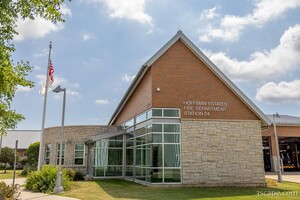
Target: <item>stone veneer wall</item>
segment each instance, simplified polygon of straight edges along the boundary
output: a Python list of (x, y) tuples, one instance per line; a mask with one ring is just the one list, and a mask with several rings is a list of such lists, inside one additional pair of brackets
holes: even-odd
[(220, 121), (210, 120), (182, 120), (181, 124), (182, 128), (182, 178), (182, 183), (185, 185), (210, 186), (259, 186), (264, 185), (265, 179), (262, 149), (261, 122), (256, 120), (242, 121), (228, 121), (224, 120)]
[[(64, 137), (63, 142), (66, 145), (65, 150), (65, 167), (72, 168), (76, 170), (80, 170), (86, 173), (86, 168), (88, 160), (87, 156), (88, 148), (85, 144), (85, 152), (84, 165), (74, 165), (74, 158), (75, 144), (82, 144), (85, 140), (91, 136), (106, 133), (110, 131), (114, 131), (116, 127), (112, 126), (102, 126), (85, 125), (81, 126), (64, 126)], [(57, 151), (56, 153), (57, 146), (60, 142), (61, 134), (61, 127), (51, 127), (44, 130), (43, 138), (42, 159), (42, 165), (46, 164), (45, 163), (45, 144), (51, 144), (50, 159), (50, 165), (56, 165), (56, 161)]]

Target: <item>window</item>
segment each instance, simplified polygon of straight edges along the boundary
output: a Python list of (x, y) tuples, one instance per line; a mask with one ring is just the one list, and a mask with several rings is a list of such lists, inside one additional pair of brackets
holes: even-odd
[(125, 122), (125, 128), (126, 128), (130, 127), (134, 125), (134, 119), (130, 119), (129, 121)]
[(174, 109), (166, 108), (162, 109), (158, 108), (154, 109), (152, 109), (152, 116), (155, 117), (171, 118), (179, 118), (180, 116), (180, 110), (175, 108)]
[(171, 133), (169, 132), (175, 133), (179, 133), (180, 131), (180, 125), (178, 124), (164, 124), (164, 132), (166, 132)]
[(177, 109), (164, 109), (163, 112), (163, 116), (166, 117), (179, 117), (179, 110)]
[[(61, 164), (64, 165), (65, 151), (65, 144), (63, 144), (62, 147), (62, 157)], [(59, 165), (60, 151), (60, 144), (57, 144), (57, 155), (56, 153), (57, 157), (57, 165)]]
[[(118, 135), (120, 136), (111, 137), (107, 139), (104, 139), (96, 141), (95, 152), (94, 172), (94, 176), (99, 177), (118, 176), (122, 176), (123, 160), (123, 135)], [(133, 161), (133, 156), (132, 158), (128, 157), (126, 161), (130, 163), (134, 162)], [(133, 139), (128, 138), (130, 139), (127, 140), (128, 144), (132, 143)], [(131, 137), (132, 134), (128, 134), (129, 136), (127, 137)], [(127, 152), (130, 154), (130, 151)]]
[(50, 164), (50, 156), (51, 148), (51, 144), (45, 144), (45, 164)]
[(136, 123), (139, 123), (146, 120), (147, 119), (147, 115), (145, 111), (144, 113), (141, 114), (136, 117)]
[(152, 109), (152, 116), (155, 117), (162, 117), (162, 109)]
[[(134, 164), (135, 160), (135, 170), (136, 179), (143, 181), (155, 183), (181, 183), (181, 168), (180, 157), (181, 159), (180, 151), (181, 147), (180, 142), (180, 136), (181, 130), (180, 123), (154, 123), (136, 130), (136, 132), (141, 133), (136, 136), (136, 148), (133, 148), (133, 146), (127, 146), (126, 157), (127, 164), (126, 173), (127, 176), (132, 176), (133, 172)], [(135, 150), (135, 158), (134, 160), (133, 156)]]
[(84, 144), (75, 144), (75, 149), (74, 160), (74, 164), (77, 165), (84, 165), (84, 151), (85, 147)]

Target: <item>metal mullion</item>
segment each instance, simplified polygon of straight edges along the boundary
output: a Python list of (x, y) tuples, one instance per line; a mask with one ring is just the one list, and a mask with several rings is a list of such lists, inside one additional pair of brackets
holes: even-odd
[[(164, 151), (164, 126), (162, 123), (162, 154), (163, 160), (162, 161), (162, 165), (163, 171), (162, 169), (163, 174), (163, 178), (162, 182), (164, 185), (165, 181), (165, 179), (164, 175), (165, 177), (164, 168), (164, 162), (165, 160), (164, 156), (165, 158)], [(161, 114), (164, 114), (164, 110), (163, 113)]]

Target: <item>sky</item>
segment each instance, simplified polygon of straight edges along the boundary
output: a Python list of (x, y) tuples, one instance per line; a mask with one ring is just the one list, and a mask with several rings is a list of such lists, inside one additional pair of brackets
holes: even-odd
[[(60, 8), (66, 22), (55, 24), (40, 18), (33, 20), (17, 20), (17, 30), (19, 34), (15, 36), (13, 42), (17, 48), (12, 57), (15, 62), (22, 60), (29, 61), (33, 68), (32, 72), (28, 75), (28, 79), (35, 82), (35, 88), (19, 87), (13, 101), (12, 108), (27, 118), (19, 123), (17, 129), (41, 129), (43, 97), (39, 92), (47, 70), (49, 41), (53, 43), (51, 57), (54, 68), (54, 82), (52, 89), (59, 85), (67, 90), (65, 125), (106, 125), (121, 99), (141, 66), (180, 30), (202, 51), (266, 114), (272, 114), (277, 112), (282, 115), (300, 116), (300, 0), (244, 0), (240, 1), (232, 0), (211, 0), (207, 1), (191, 0), (182, 1), (178, 0), (80, 0), (67, 2)], [(62, 93), (55, 94), (51, 90), (48, 94), (45, 127), (60, 126), (62, 114)]]

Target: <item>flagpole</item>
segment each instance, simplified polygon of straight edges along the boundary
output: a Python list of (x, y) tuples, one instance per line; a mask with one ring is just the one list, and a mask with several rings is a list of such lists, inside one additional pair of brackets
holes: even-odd
[(43, 143), (43, 138), (45, 123), (46, 110), (47, 98), (48, 89), (49, 75), (50, 55), (51, 56), (52, 43), (50, 40), (49, 48), (48, 63), (47, 68), (46, 79), (45, 90), (44, 99), (43, 110), (42, 119), (41, 132), (40, 139), (39, 154), (38, 165), (37, 170), (39, 171), (41, 169), (42, 157)]

